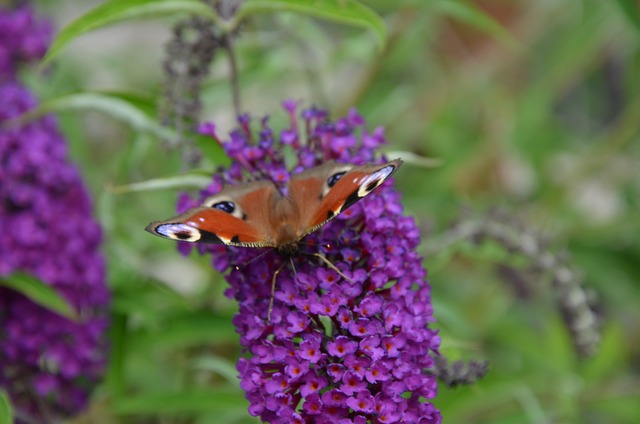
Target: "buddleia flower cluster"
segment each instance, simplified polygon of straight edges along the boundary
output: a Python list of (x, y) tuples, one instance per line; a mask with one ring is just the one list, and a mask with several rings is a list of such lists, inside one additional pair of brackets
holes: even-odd
[(36, 19), (29, 8), (23, 7), (14, 11), (0, 10), (0, 144), (0, 280), (12, 278), (18, 273), (31, 275), (50, 286), (72, 306), (79, 318), (74, 321), (52, 312), (21, 294), (0, 284), (0, 387), (8, 393), (19, 422), (50, 422), (76, 413), (85, 407), (89, 393), (104, 371), (106, 351), (105, 337), (109, 296), (105, 284), (104, 259), (99, 251), (101, 231), (92, 214), (91, 202), (77, 170), (68, 160), (65, 141), (58, 131), (56, 121), (50, 116), (24, 123), (14, 120), (37, 105), (36, 98), (16, 79), (17, 68), (26, 61), (39, 59), (44, 53), (50, 35), (49, 24)]
[[(303, 253), (289, 261), (274, 250), (208, 245), (199, 245), (200, 252), (211, 254), (213, 266), (224, 275), (230, 285), (225, 294), (239, 303), (239, 311), (233, 320), (246, 354), (239, 361), (237, 367), (243, 388), (250, 403), (249, 413), (271, 423), (440, 423), (440, 413), (430, 401), (436, 394), (436, 379), (430, 372), (440, 341), (437, 331), (428, 327), (433, 320), (430, 290), (421, 258), (416, 252), (421, 237), (413, 218), (404, 215), (399, 194), (388, 180), (374, 192), (304, 239), (302, 243)], [(298, 113), (296, 102), (286, 101), (284, 108), (289, 117), (289, 126), (278, 133), (271, 128), (267, 118), (254, 122), (247, 116), (239, 116), (239, 128), (231, 133), (228, 140), (220, 140), (213, 124), (205, 124), (201, 130), (221, 144), (233, 161), (229, 168), (213, 177), (212, 183), (195, 200), (184, 194), (177, 203), (179, 212), (198, 205), (204, 198), (219, 192), (224, 184), (239, 184), (247, 179), (268, 178), (283, 190), (292, 175), (330, 160), (357, 164), (387, 162), (376, 151), (386, 143), (383, 128), (367, 131), (364, 119), (354, 111), (338, 121), (329, 121), (327, 111), (313, 108)], [(277, 270), (273, 308), (270, 312), (272, 278)], [(334, 267), (317, 258), (314, 253), (322, 254)], [(183, 243), (180, 248), (186, 252), (191, 248)]]
[(12, 10), (7, 10), (0, 5), (0, 81), (13, 80), (19, 66), (27, 62), (37, 60), (43, 56), (49, 44), (52, 28), (48, 21), (37, 19), (30, 8), (25, 6)]

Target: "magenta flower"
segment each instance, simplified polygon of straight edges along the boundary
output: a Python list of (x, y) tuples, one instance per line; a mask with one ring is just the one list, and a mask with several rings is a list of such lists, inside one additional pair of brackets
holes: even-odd
[(45, 51), (49, 25), (35, 21), (29, 8), (22, 8), (12, 12), (0, 11), (0, 138), (0, 279), (16, 272), (31, 274), (52, 287), (72, 305), (80, 318), (76, 323), (44, 308), (17, 292), (0, 286), (0, 385), (10, 396), (19, 422), (53, 422), (78, 412), (85, 406), (91, 389), (100, 379), (105, 368), (108, 294), (105, 284), (104, 262), (99, 250), (102, 231), (92, 216), (90, 200), (76, 168), (69, 164), (64, 140), (58, 132), (55, 120), (50, 116), (18, 126), (6, 124), (37, 104), (34, 97), (17, 82), (14, 73), (20, 61), (38, 59)]
[[(293, 259), (295, 270), (275, 251), (217, 245), (199, 245), (200, 252), (212, 254), (212, 265), (224, 274), (230, 286), (225, 295), (238, 300), (240, 310), (233, 320), (247, 354), (238, 364), (241, 384), (251, 405), (248, 412), (269, 423), (360, 423), (373, 422), (440, 423), (440, 412), (428, 401), (436, 395), (436, 378), (426, 370), (433, 366), (432, 356), (439, 346), (440, 340), (436, 331), (428, 327), (433, 318), (429, 287), (420, 257), (415, 250), (419, 243), (419, 232), (413, 219), (403, 215), (399, 195), (387, 181), (373, 193), (303, 240), (303, 254)], [(305, 110), (298, 117), (296, 103), (289, 101), (283, 105), (290, 118), (289, 127), (273, 132), (264, 118), (255, 134), (251, 131), (248, 116), (240, 118), (240, 129), (233, 132), (229, 140), (221, 143), (233, 162), (228, 170), (213, 177), (212, 185), (202, 191), (200, 201), (181, 197), (178, 212), (197, 205), (203, 198), (219, 191), (223, 184), (238, 184), (248, 177), (269, 177), (283, 190), (291, 175), (329, 160), (358, 164), (384, 161), (375, 150), (385, 143), (383, 129), (367, 132), (363, 118), (353, 111), (346, 117), (335, 122), (327, 121), (327, 112), (316, 109)], [(271, 278), (282, 265), (277, 278), (271, 318), (267, 319), (271, 293)], [(340, 272), (330, 268), (312, 253), (323, 254)], [(288, 150), (297, 162), (286, 164), (284, 150)], [(214, 125), (207, 125), (208, 133), (213, 134)]]

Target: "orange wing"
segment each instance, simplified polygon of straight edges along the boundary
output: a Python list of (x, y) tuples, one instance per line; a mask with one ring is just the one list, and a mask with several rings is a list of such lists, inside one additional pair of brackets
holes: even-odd
[(293, 176), (289, 184), (289, 194), (294, 204), (299, 208), (301, 217), (300, 238), (316, 230), (352, 205), (372, 192), (394, 173), (402, 163), (400, 158), (385, 164), (376, 164), (357, 166), (332, 162), (309, 170)]
[(156, 221), (149, 224), (145, 229), (156, 235), (170, 239), (189, 242), (212, 243), (250, 247), (266, 247), (275, 246), (275, 237), (269, 214), (273, 207), (282, 197), (274, 185), (268, 182), (263, 181), (234, 186), (229, 186), (217, 194), (206, 199), (200, 207), (191, 209), (176, 217), (163, 221)]
[[(375, 164), (359, 166), (331, 162), (293, 176), (289, 184), (289, 199), (284, 198), (272, 183), (263, 181), (228, 187), (217, 194), (206, 199), (200, 207), (191, 209), (176, 217), (163, 221), (156, 221), (149, 224), (145, 230), (162, 237), (180, 241), (223, 244), (250, 247), (273, 247), (299, 240), (320, 227), (356, 202), (368, 195), (392, 175), (403, 162), (397, 159), (386, 164)], [(294, 230), (290, 232), (291, 225)]]

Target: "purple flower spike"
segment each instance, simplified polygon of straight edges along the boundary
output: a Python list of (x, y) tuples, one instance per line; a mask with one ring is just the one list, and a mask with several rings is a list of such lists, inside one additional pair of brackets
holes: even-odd
[[(429, 401), (436, 395), (436, 378), (425, 370), (433, 365), (432, 354), (439, 348), (439, 336), (427, 326), (433, 319), (429, 285), (416, 249), (419, 243), (419, 232), (412, 218), (404, 216), (399, 195), (388, 181), (371, 194), (304, 239), (301, 245), (303, 253), (289, 261), (274, 250), (267, 252), (248, 248), (205, 245), (199, 251), (211, 253), (216, 268), (224, 270), (230, 286), (226, 294), (239, 302), (239, 311), (233, 320), (248, 356), (238, 363), (241, 384), (251, 405), (248, 412), (269, 423), (440, 423), (440, 414)], [(383, 128), (368, 132), (363, 118), (353, 109), (346, 118), (330, 123), (324, 110), (309, 109), (298, 115), (296, 102), (288, 101), (283, 104), (291, 122), (285, 129), (271, 130), (265, 118), (255, 135), (236, 132), (222, 144), (236, 163), (218, 179), (240, 184), (250, 175), (269, 176), (277, 187), (284, 190), (292, 174), (332, 160), (358, 164), (387, 161), (374, 151), (385, 142)], [(277, 276), (270, 318), (271, 282), (277, 270)], [(200, 200), (219, 191), (219, 186), (213, 186), (203, 192)], [(334, 269), (315, 257), (320, 252), (334, 265)], [(284, 157), (297, 158), (297, 162), (285, 164)]]
[(92, 214), (91, 202), (77, 170), (68, 161), (65, 142), (59, 133), (54, 119), (50, 115), (19, 126), (5, 124), (36, 105), (35, 97), (18, 83), (14, 73), (20, 62), (39, 58), (46, 49), (50, 30), (48, 25), (36, 21), (30, 9), (24, 7), (12, 12), (0, 10), (0, 144), (0, 280), (14, 273), (26, 273), (34, 276), (55, 290), (75, 309), (79, 320), (72, 321), (37, 304), (16, 291), (0, 286), (0, 387), (8, 393), (20, 422), (60, 422), (62, 418), (76, 414), (86, 406), (90, 392), (100, 379), (105, 368), (109, 297), (105, 282), (104, 261), (100, 253), (101, 231)]
[(29, 7), (24, 6), (12, 11), (0, 10), (0, 81), (8, 79), (14, 79), (18, 68), (22, 63), (37, 61), (43, 56), (48, 47), (53, 29), (50, 22), (36, 19), (33, 12)]

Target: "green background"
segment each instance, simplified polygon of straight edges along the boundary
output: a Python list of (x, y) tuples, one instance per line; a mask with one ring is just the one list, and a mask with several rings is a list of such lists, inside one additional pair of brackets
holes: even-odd
[[(272, 127), (278, 132), (287, 123), (280, 101), (290, 98), (327, 108), (338, 118), (355, 105), (372, 128), (383, 126), (389, 142), (386, 151), (409, 159), (394, 179), (408, 213), (415, 216), (424, 234), (421, 250), (429, 273), (443, 353), (452, 360), (488, 359), (491, 372), (475, 385), (450, 389), (441, 384), (435, 403), (447, 423), (636, 423), (640, 417), (640, 278), (640, 95), (640, 15), (636, 1), (539, 0), (407, 1), (246, 1), (236, 23), (235, 49), (242, 109), (257, 117), (270, 114)], [(236, 306), (224, 297), (225, 281), (210, 268), (208, 257), (178, 255), (174, 245), (142, 231), (148, 222), (174, 214), (180, 173), (186, 170), (177, 151), (166, 151), (158, 136), (168, 131), (157, 124), (157, 107), (162, 95), (164, 45), (171, 38), (171, 26), (192, 12), (205, 16), (212, 12), (197, 1), (118, 1), (105, 8), (95, 1), (36, 1), (40, 15), (51, 16), (61, 32), (42, 74), (30, 69), (22, 77), (43, 101), (43, 110), (57, 112), (74, 161), (81, 168), (95, 201), (96, 212), (104, 228), (109, 284), (113, 292), (110, 366), (104, 383), (96, 390), (88, 413), (76, 423), (254, 423), (234, 375), (239, 341), (230, 321)], [(584, 287), (597, 295), (603, 340), (593, 358), (580, 358), (555, 303), (556, 292), (550, 282), (559, 265), (529, 273), (547, 254), (560, 261)], [(203, 119), (217, 122), (220, 136), (235, 127), (228, 56), (219, 50), (202, 88)], [(462, 223), (475, 222), (489, 235), (480, 241), (457, 236)], [(229, 160), (210, 146), (199, 170), (210, 171)], [(506, 270), (530, 282), (528, 298), (518, 297)], [(526, 237), (540, 248), (530, 256), (511, 248)], [(512, 232), (508, 242), (492, 236), (489, 224), (496, 222)]]

